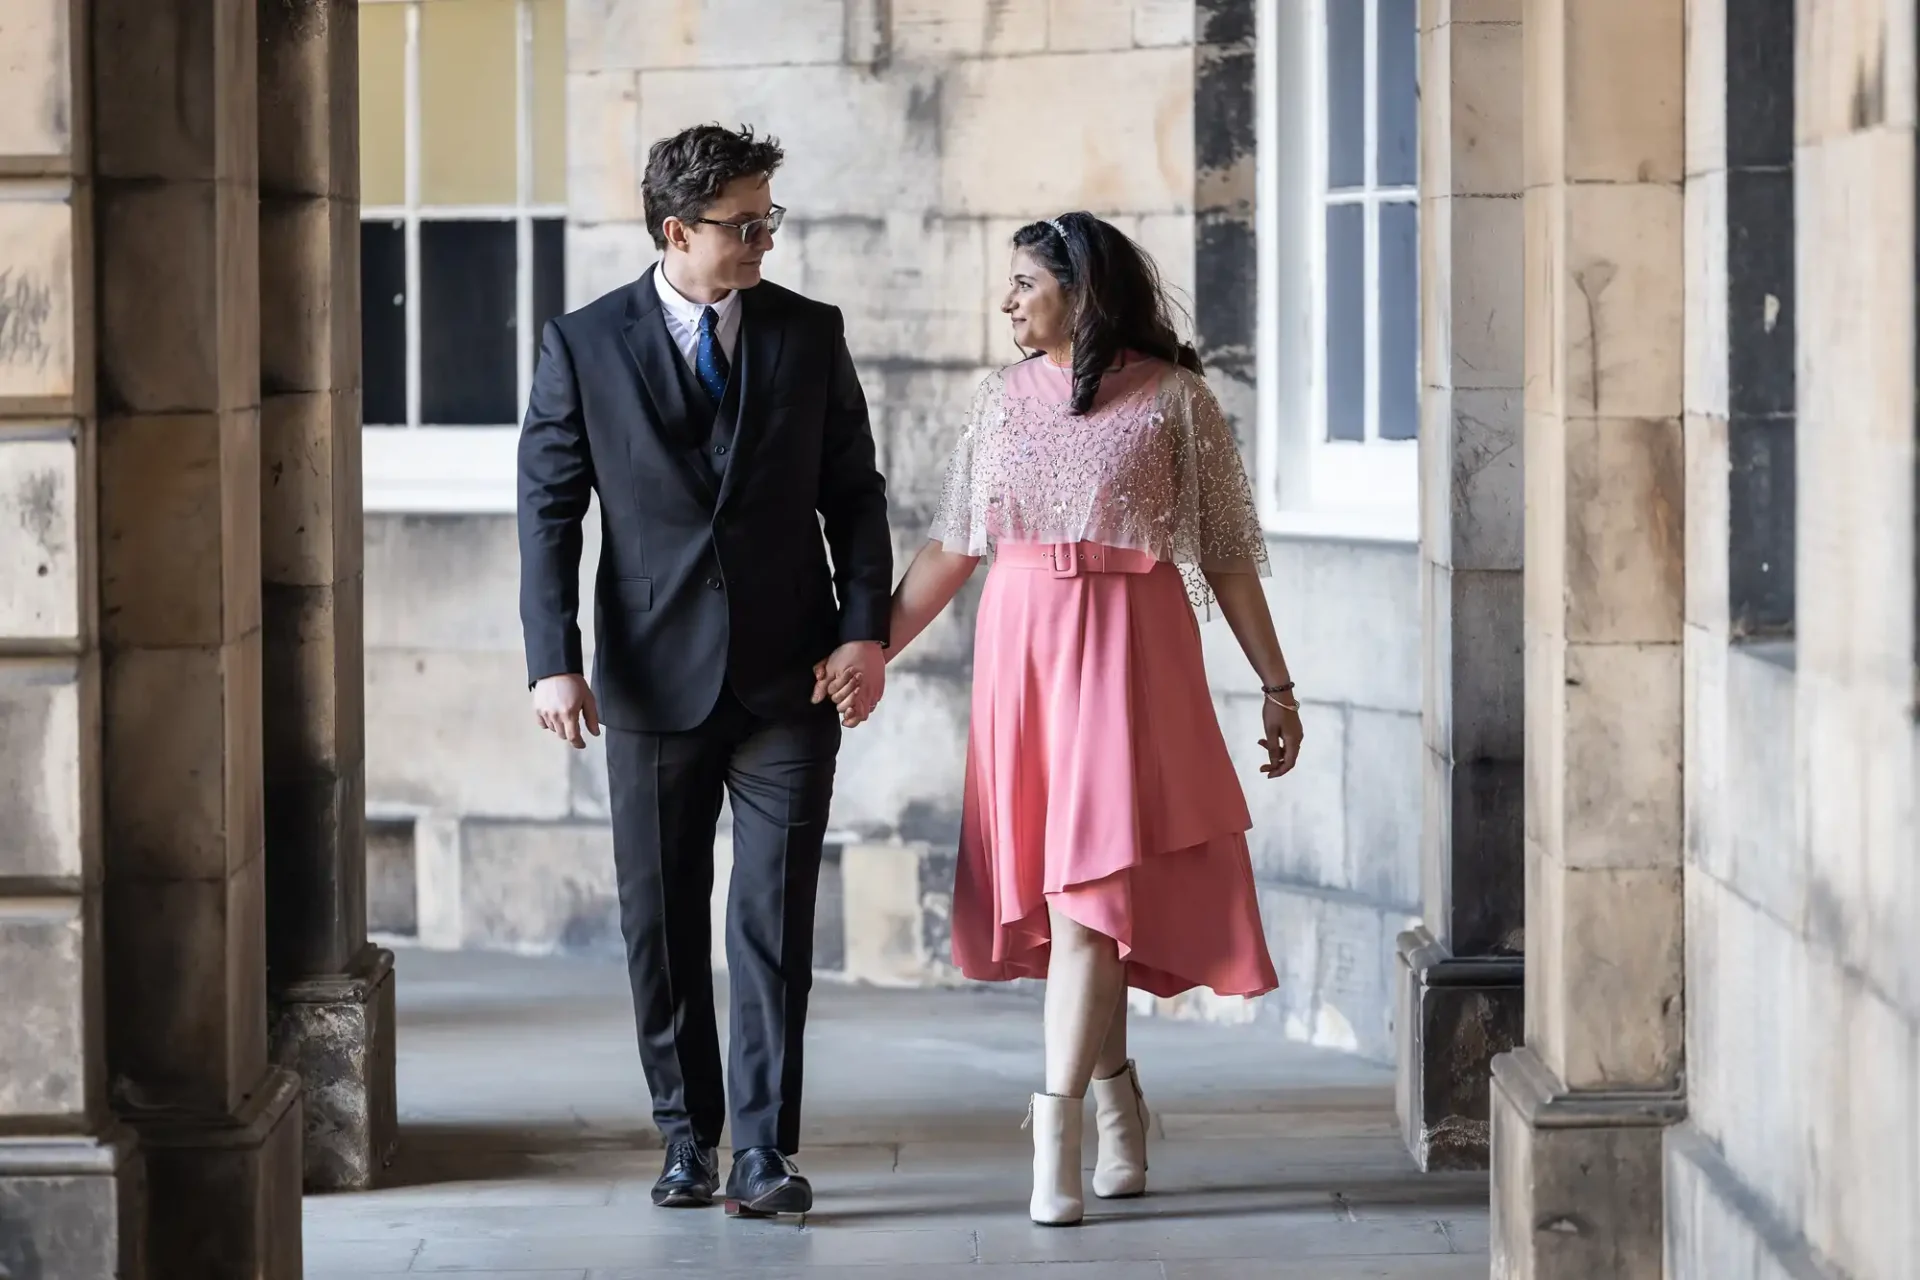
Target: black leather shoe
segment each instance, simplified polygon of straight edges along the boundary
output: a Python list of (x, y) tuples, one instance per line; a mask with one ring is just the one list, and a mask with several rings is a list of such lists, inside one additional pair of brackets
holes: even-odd
[(653, 1204), (663, 1207), (704, 1207), (712, 1204), (719, 1184), (717, 1151), (693, 1141), (684, 1140), (670, 1143), (667, 1148), (663, 1171), (652, 1191)]
[(812, 1208), (812, 1187), (789, 1158), (772, 1146), (745, 1149), (735, 1156), (725, 1193), (725, 1212), (730, 1216), (765, 1217), (783, 1214), (804, 1214)]

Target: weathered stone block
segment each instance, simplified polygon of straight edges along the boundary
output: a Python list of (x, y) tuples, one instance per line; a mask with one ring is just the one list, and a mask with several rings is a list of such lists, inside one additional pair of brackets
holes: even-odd
[(1679, 639), (1685, 599), (1685, 470), (1681, 426), (1676, 419), (1572, 419), (1565, 424), (1567, 526), (1566, 635), (1569, 641), (1617, 644), (1673, 643)]
[(1678, 182), (1684, 173), (1685, 7), (1667, 0), (1570, 0), (1564, 5), (1565, 179), (1575, 182)]
[(0, 757), (10, 766), (0, 774), (0, 877), (79, 879), (93, 872), (84, 836), (96, 821), (98, 794), (90, 780), (97, 776), (97, 763), (84, 753), (95, 732), (97, 709), (83, 687), (80, 669), (61, 663), (0, 665)]
[[(518, 653), (523, 645), (518, 616), (518, 551), (515, 519), (510, 515), (422, 515), (381, 513), (368, 520), (366, 538), (366, 618), (368, 647)], [(591, 576), (598, 556), (583, 555), (582, 631), (591, 628)], [(598, 521), (590, 512), (584, 528), (597, 531)]]
[(1871, 0), (1866, 5), (1812, 8), (1795, 22), (1795, 140), (1801, 147), (1886, 125), (1889, 139), (1913, 124), (1916, 45), (1913, 35), (1913, 19), (1899, 6)]
[(891, 18), (892, 47), (901, 59), (925, 61), (984, 55), (991, 56), (1039, 52), (1047, 47), (1050, 0), (893, 0)]
[(1452, 959), (1421, 929), (1400, 935), (1396, 973), (1396, 1032), (1399, 1048), (1396, 1104), (1408, 1146), (1420, 1168), (1427, 1171), (1487, 1168), (1490, 1159), (1491, 1059), (1521, 1043), (1524, 1005), (1517, 963)]
[[(1522, 366), (1526, 373), (1523, 402), (1526, 414), (1557, 417), (1565, 411), (1568, 354), (1558, 309), (1565, 271), (1566, 247), (1560, 235), (1562, 211), (1557, 187), (1529, 186), (1522, 196), (1522, 276), (1524, 319)], [(1537, 455), (1530, 447), (1525, 455), (1532, 469)], [(1528, 129), (1529, 136), (1546, 130)]]
[(257, 205), (250, 189), (213, 182), (102, 182), (96, 195), (101, 307), (99, 332), (103, 409), (175, 414), (257, 404), (260, 384), (258, 321), (260, 276)]
[(835, 829), (886, 834), (951, 846), (958, 838), (971, 692), (969, 683), (949, 670), (891, 671), (880, 708), (870, 721), (845, 735), (841, 748), (830, 822)]
[(1194, 0), (1133, 0), (1133, 44), (1142, 47), (1189, 45), (1194, 42), (1196, 17)]
[(418, 938), (419, 926), (415, 831), (413, 822), (391, 819), (370, 820), (366, 824), (367, 862), (367, 932), (377, 935)]
[(1460, 570), (1518, 570), (1522, 562), (1525, 510), (1522, 448), (1523, 422), (1519, 391), (1470, 389), (1426, 393), (1435, 401), (1433, 427), (1440, 440), (1422, 440), (1423, 460), (1445, 468), (1445, 475), (1429, 473), (1423, 500), (1446, 525), (1432, 528), (1425, 552)]
[(78, 298), (82, 291), (82, 278), (76, 274), (75, 240), (78, 229), (78, 210), (72, 201), (0, 201), (0, 303), (4, 303), (4, 322), (0, 322), (0, 398), (65, 398), (91, 394), (76, 369)]
[(263, 395), (325, 391), (332, 387), (339, 354), (334, 351), (336, 283), (346, 264), (336, 263), (333, 218), (353, 211), (324, 195), (262, 194), (259, 210), (260, 286), (260, 390)]
[(393, 1155), (398, 1136), (395, 1078), (395, 1027), (393, 957), (390, 952), (367, 946), (350, 971), (293, 984), (276, 993), (272, 1054), (276, 1064), (298, 1073), (303, 1082), (304, 1183), (306, 1191), (369, 1190)]
[(264, 648), (265, 756), (273, 772), (351, 772), (361, 763), (365, 733), (360, 580), (351, 579), (331, 586), (309, 587), (272, 586), (265, 594)]
[(1216, 698), (1222, 730), (1246, 791), (1253, 824), (1248, 840), (1256, 878), (1338, 888), (1352, 887), (1352, 871), (1348, 858), (1348, 812), (1345, 785), (1349, 772), (1348, 708), (1339, 704), (1302, 702), (1304, 737), (1299, 764), (1283, 779), (1273, 781), (1256, 771), (1267, 755), (1256, 743), (1263, 736), (1262, 699), (1258, 696), (1231, 695)]
[(1682, 801), (1682, 653), (1679, 645), (1568, 645), (1565, 658), (1564, 840), (1562, 856), (1569, 867), (1678, 867), (1684, 840)]
[(885, 986), (915, 986), (925, 984), (932, 970), (924, 925), (925, 910), (922, 892), (922, 866), (929, 852), (924, 843), (854, 844), (842, 848), (840, 863), (845, 941), (845, 975), (851, 980)]
[[(1794, 926), (1804, 919), (1814, 895), (1809, 882), (1808, 850), (1799, 835), (1800, 729), (1796, 715), (1796, 674), (1789, 666), (1741, 645), (1723, 649), (1724, 668), (1719, 742), (1701, 743), (1703, 749), (1716, 749), (1723, 789), (1722, 848), (1712, 861), (1724, 881), (1781, 921)], [(1697, 767), (1689, 757), (1689, 773)]]
[(570, 218), (589, 223), (644, 220), (641, 182), (652, 138), (643, 143), (640, 136), (639, 73), (625, 70), (578, 71), (568, 76), (568, 157), (567, 194)]
[(290, 1072), (271, 1067), (250, 1077), (244, 1103), (225, 1114), (139, 1124), (151, 1191), (150, 1275), (247, 1276), (267, 1280), (299, 1280), (303, 1271), (301, 1219), (302, 1123), (299, 1079)]
[(1552, 1096), (1533, 1077), (1545, 1075), (1529, 1049), (1496, 1058), (1492, 1106), (1493, 1188), (1491, 1235), (1492, 1275), (1496, 1280), (1555, 1280), (1562, 1277), (1608, 1276), (1610, 1280), (1660, 1280), (1663, 1253), (1661, 1160), (1664, 1121), (1679, 1109), (1661, 1101), (1583, 1106), (1576, 1095)]
[(1726, 418), (1689, 414), (1684, 423), (1685, 515), (1685, 619), (1724, 642), (1728, 637), (1730, 622), (1729, 591), (1729, 546), (1730, 524), (1728, 465), (1728, 428)]
[(65, 425), (27, 434), (13, 433), (0, 442), (0, 528), (17, 531), (0, 563), (0, 633), (19, 638), (79, 637), (83, 604), (92, 587), (81, 583), (80, 529), (82, 520), (80, 458), (74, 427)]
[(370, 802), (479, 816), (559, 819), (569, 813), (569, 751), (538, 728), (528, 707), (524, 664), (519, 652), (479, 653), (397, 648), (371, 650), (367, 656), (367, 772)]
[(1518, 762), (1523, 755), (1524, 693), (1522, 639), (1523, 582), (1519, 573), (1505, 570), (1487, 571), (1456, 569), (1449, 576), (1451, 604), (1448, 614), (1452, 629), (1446, 674), (1452, 707), (1450, 740), (1443, 745), (1453, 759)]
[(76, 94), (78, 64), (76, 44), (85, 47), (84, 31), (78, 42), (74, 38), (71, 0), (25, 0), (14, 6), (7, 26), (0, 29), (0, 65), (9, 69), (0, 90), (0, 155), (73, 159), (76, 137)]
[(1354, 707), (1346, 711), (1345, 783), (1343, 787), (1349, 886), (1372, 899), (1412, 911), (1420, 899), (1419, 866), (1422, 813), (1420, 720), (1412, 715)]
[[(729, 118), (748, 122), (779, 138), (792, 160), (773, 179), (774, 199), (814, 220), (839, 217), (875, 217), (891, 210), (927, 209), (940, 185), (942, 131), (956, 109), (950, 73), (904, 64), (880, 76), (836, 62), (832, 64), (653, 72), (646, 76), (641, 96), (640, 139), (643, 147), (686, 126), (711, 120), (716, 102), (729, 103)], [(949, 203), (942, 210), (952, 217), (972, 211)]]
[(442, 814), (420, 814), (413, 824), (419, 945), (450, 951), (463, 946), (461, 824), (457, 816)]
[(793, 228), (806, 262), (806, 291), (811, 297), (840, 307), (845, 317), (847, 342), (856, 362), (899, 361), (972, 364), (979, 359), (978, 283), (987, 267), (982, 224), (978, 219), (945, 220), (910, 213), (867, 219), (835, 219), (817, 224), (796, 223)]
[(632, 282), (657, 258), (657, 252), (643, 224), (638, 221), (594, 224), (577, 223), (570, 220), (566, 229), (566, 306), (570, 309), (581, 307), (602, 295)]
[(10, 910), (0, 921), (0, 985), (9, 992), (9, 1033), (0, 1040), (0, 1115), (15, 1120), (50, 1120), (69, 1123), (85, 1115), (91, 1102), (97, 1104), (101, 1069), (88, 1029), (88, 952), (98, 950), (85, 936), (89, 927), (98, 928), (81, 898), (71, 898)]
[(270, 584), (307, 587), (321, 586), (354, 576), (359, 570), (362, 548), (337, 521), (346, 502), (358, 505), (359, 476), (347, 470), (351, 441), (339, 430), (338, 392), (320, 391), (266, 396), (261, 407), (259, 491), (264, 515), (260, 535), (263, 578)]
[(1727, 247), (1727, 174), (1720, 170), (1688, 179), (1685, 194), (1685, 244), (1684, 403), (1688, 413), (1726, 418), (1729, 410), (1729, 297)]
[(1687, 0), (1685, 11), (1686, 51), (1685, 84), (1685, 170), (1690, 179), (1726, 169), (1727, 63), (1727, 0)]
[(1746, 1280), (1807, 1280), (1825, 1274), (1798, 1233), (1784, 1233), (1766, 1205), (1757, 1203), (1754, 1193), (1690, 1124), (1668, 1130), (1665, 1145), (1665, 1276), (1670, 1280), (1720, 1280), (1724, 1277)]
[(1557, 313), (1542, 313), (1529, 324), (1546, 324), (1558, 313), (1561, 328), (1549, 338), (1563, 363), (1567, 414), (1670, 420), (1682, 412), (1684, 257), (1682, 250), (1684, 215), (1682, 192), (1678, 185), (1595, 183), (1570, 186), (1557, 195), (1565, 216), (1559, 230), (1565, 240), (1557, 249), (1565, 264), (1550, 286), (1565, 296), (1565, 306)]
[[(967, 61), (957, 64), (943, 77), (938, 125), (941, 140), (940, 207), (952, 212), (1005, 217), (1042, 217), (1077, 208), (1138, 213), (1184, 213), (1194, 206), (1193, 58), (1187, 49), (1153, 49), (1111, 53), (1042, 56), (1036, 59)], [(1048, 120), (1048, 145), (1032, 149), (1008, 146), (1009, 131), (1028, 118)]]
[[(1411, 544), (1338, 543), (1312, 539), (1270, 539), (1271, 578), (1264, 582), (1272, 614), (1292, 668), (1309, 675), (1310, 685), (1301, 691), (1312, 700), (1356, 704), (1417, 714), (1421, 706), (1419, 554)], [(1208, 679), (1217, 691), (1257, 694), (1259, 683), (1217, 609), (1201, 626)]]
[(771, 9), (756, 0), (700, 0), (659, 12), (620, 0), (595, 0), (571, 8), (569, 15), (569, 67), (594, 70), (630, 68), (647, 70), (693, 67), (765, 67), (807, 63), (837, 63), (845, 52), (846, 38), (844, 0), (797, 0)]
[(1544, 955), (1548, 965), (1536, 984), (1541, 1012), (1540, 1035), (1529, 1028), (1528, 1040), (1560, 1079), (1573, 1089), (1672, 1089), (1679, 1078), (1683, 1051), (1683, 904), (1679, 869), (1567, 868), (1550, 856), (1537, 862), (1543, 914), (1527, 911), (1532, 955)]
[(1456, 388), (1519, 389), (1522, 385), (1524, 305), (1522, 240), (1524, 225), (1522, 202), (1512, 196), (1457, 196), (1445, 202), (1450, 295), (1439, 300), (1450, 334), (1445, 374)]
[(498, 823), (469, 820), (462, 827), (460, 887), (463, 945), (481, 948), (623, 956), (611, 829), (600, 823)]
[(259, 184), (263, 192), (322, 196), (357, 193), (357, 175), (348, 178), (337, 171), (354, 157), (354, 142), (333, 136), (339, 125), (357, 121), (357, 5), (346, 0), (304, 0), (300, 3), (262, 5), (258, 9), (257, 78), (258, 82)]
[(368, 876), (372, 855), (367, 829), (364, 779), (357, 765), (340, 774), (294, 768), (269, 772), (265, 794), (267, 891), (269, 896), (269, 968), (276, 984), (346, 970), (363, 946), (368, 926)]
[(0, 1242), (0, 1268), (13, 1275), (48, 1280), (93, 1280), (94, 1276), (139, 1277), (151, 1275), (146, 1263), (147, 1195), (143, 1161), (125, 1130), (116, 1128), (108, 1138), (31, 1136), (0, 1138), (0, 1221), (9, 1225)]
[(107, 1024), (109, 1055), (116, 1064), (116, 1102), (130, 1118), (173, 1109), (208, 1112), (235, 1107), (256, 1081), (266, 1058), (264, 902), (257, 858), (228, 878), (110, 881), (106, 893), (106, 930), (115, 942), (108, 952), (108, 1000), (120, 1013)]
[(115, 85), (114, 93), (96, 96), (96, 163), (102, 177), (204, 181), (220, 178), (253, 183), (258, 173), (257, 111), (234, 106), (257, 103), (257, 0), (160, 0), (96, 0), (92, 7), (91, 79), (95, 85)]
[(916, 551), (941, 500), (948, 464), (967, 424), (969, 413), (981, 384), (991, 371), (986, 368), (948, 369), (916, 368), (904, 362), (867, 361), (860, 374), (887, 481), (891, 521), (903, 541), (901, 550)]
[(257, 802), (243, 793), (260, 785), (258, 739), (239, 724), (259, 714), (258, 636), (247, 643), (214, 648), (119, 650), (105, 663), (104, 737), (106, 834), (117, 875), (217, 881), (258, 852)]
[[(1195, 216), (1185, 213), (1143, 215), (1137, 219), (1135, 228), (1128, 233), (1153, 259), (1174, 300), (1188, 311), (1191, 320), (1195, 302), (1197, 268), (1196, 259), (1198, 240)], [(1177, 314), (1174, 322), (1185, 338), (1192, 339), (1191, 325), (1185, 324)], [(998, 265), (990, 243), (988, 261), (989, 274), (994, 271)]]
[(1063, 52), (1081, 52), (1128, 49), (1134, 44), (1134, 16), (1132, 0), (1048, 0), (1048, 48)]
[(1445, 133), (1435, 129), (1429, 147), (1449, 152), (1447, 162), (1433, 185), (1423, 183), (1423, 190), (1458, 195), (1518, 195), (1524, 184), (1522, 133), (1522, 32), (1518, 22), (1464, 22), (1457, 19), (1437, 31), (1427, 47), (1443, 50), (1444, 62), (1422, 80), (1449, 86), (1451, 94), (1446, 117), (1449, 128)]

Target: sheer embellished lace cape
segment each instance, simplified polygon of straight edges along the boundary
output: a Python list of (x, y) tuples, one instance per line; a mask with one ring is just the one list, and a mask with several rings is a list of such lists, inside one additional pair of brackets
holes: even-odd
[(1085, 541), (1142, 551), (1180, 567), (1195, 605), (1212, 601), (1204, 574), (1227, 572), (1267, 573), (1266, 545), (1241, 455), (1219, 405), (1200, 374), (1137, 354), (1106, 375), (1092, 410), (1081, 416), (1070, 411), (1072, 375), (1041, 356), (986, 377), (975, 395), (963, 433), (948, 463), (942, 500), (928, 536), (959, 555), (986, 556), (999, 541), (1062, 543)]

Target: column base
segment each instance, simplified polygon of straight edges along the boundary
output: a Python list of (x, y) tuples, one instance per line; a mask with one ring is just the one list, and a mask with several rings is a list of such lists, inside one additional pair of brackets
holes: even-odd
[(128, 1118), (144, 1151), (149, 1189), (148, 1273), (154, 1277), (193, 1277), (204, 1280), (301, 1280), (301, 1081), (292, 1073), (270, 1065), (236, 1115), (206, 1117), (168, 1114)]
[(310, 1192), (369, 1189), (392, 1158), (397, 1142), (396, 1068), (393, 954), (368, 944), (347, 973), (302, 979), (275, 990), (272, 1051), (275, 1062), (300, 1076), (304, 1084), (304, 1188)]
[(1663, 1140), (1667, 1128), (1685, 1117), (1685, 1097), (1675, 1092), (1568, 1092), (1532, 1049), (1523, 1047), (1494, 1059), (1492, 1113), (1493, 1187), (1491, 1241), (1493, 1280), (1661, 1280), (1663, 1273)]
[(0, 1276), (76, 1280), (110, 1276), (125, 1280), (141, 1280), (149, 1274), (145, 1259), (146, 1195), (145, 1167), (131, 1132), (117, 1126), (105, 1136), (0, 1137)]
[(1524, 960), (1519, 957), (1455, 957), (1422, 926), (1399, 935), (1396, 1020), (1399, 1042), (1396, 1102), (1404, 1140), (1422, 1171), (1487, 1169), (1490, 1162), (1491, 1065), (1495, 1056), (1515, 1048), (1524, 1038)]

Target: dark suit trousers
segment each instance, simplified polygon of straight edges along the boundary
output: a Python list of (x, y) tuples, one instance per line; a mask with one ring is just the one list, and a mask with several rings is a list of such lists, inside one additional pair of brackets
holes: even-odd
[[(696, 729), (676, 734), (605, 730), (618, 888), (642, 1061), (662, 1136), (717, 1147), (731, 1090), (734, 1149), (774, 1147), (791, 1156), (799, 1147), (804, 1022), (812, 980), (813, 929), (820, 864), (841, 729), (829, 702), (792, 719), (762, 720), (724, 690), (715, 711)], [(710, 956), (710, 905), (716, 825), (724, 791), (732, 801), (734, 856), (725, 938), (731, 1001), (729, 1066), (723, 1087)]]

